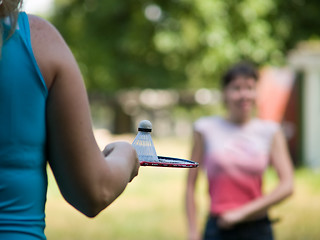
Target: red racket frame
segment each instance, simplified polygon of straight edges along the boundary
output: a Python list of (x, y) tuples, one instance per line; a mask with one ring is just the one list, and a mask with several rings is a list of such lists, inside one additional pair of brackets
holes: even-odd
[[(140, 161), (140, 166), (147, 166), (164, 167), (183, 168), (195, 168), (199, 166), (199, 163), (189, 160), (182, 159), (169, 157), (159, 156), (158, 155), (158, 159), (161, 160), (169, 160), (168, 162), (164, 162), (144, 161)], [(177, 162), (174, 162), (175, 161)]]

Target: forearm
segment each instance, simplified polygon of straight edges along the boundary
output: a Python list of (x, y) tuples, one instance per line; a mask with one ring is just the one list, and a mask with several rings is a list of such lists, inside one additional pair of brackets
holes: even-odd
[(87, 195), (92, 197), (92, 201), (89, 208), (93, 212), (89, 215), (84, 213), (90, 217), (98, 214), (98, 213), (109, 205), (123, 192), (127, 185), (138, 173), (139, 163), (137, 159), (136, 152), (129, 143), (121, 142), (116, 142), (108, 145), (104, 151), (105, 156), (99, 166), (96, 170), (95, 177), (92, 177), (92, 183), (87, 187), (91, 187), (88, 191)]
[[(137, 173), (138, 169), (138, 165), (135, 152), (129, 143), (117, 143), (117, 147), (112, 147), (106, 157), (101, 153), (97, 147), (97, 151), (92, 151), (92, 147), (88, 148), (87, 151), (83, 151), (80, 156), (70, 156), (64, 159), (62, 154), (51, 158), (50, 164), (62, 194), (69, 203), (81, 212), (89, 217), (94, 217), (102, 210), (112, 203), (123, 191), (128, 183)], [(70, 162), (69, 159), (78, 160)], [(112, 146), (115, 144), (111, 144), (107, 146)]]
[(280, 183), (273, 191), (268, 194), (261, 197), (249, 203), (242, 207), (241, 212), (242, 210), (244, 217), (245, 215), (244, 220), (247, 220), (256, 218), (265, 215), (265, 214), (270, 207), (280, 202), (292, 194), (293, 190), (293, 185), (292, 183), (288, 181), (289, 182)]
[(267, 210), (272, 206), (278, 203), (282, 200), (289, 196), (292, 192), (292, 186), (288, 180), (279, 184), (277, 188), (269, 194), (256, 199), (250, 202), (239, 208), (225, 212), (224, 214), (219, 217), (218, 221), (218, 225), (222, 228), (229, 228), (238, 223), (257, 219), (266, 216)]
[(250, 218), (260, 214), (267, 211), (268, 208), (276, 204), (284, 199), (293, 193), (293, 185), (294, 185), (292, 161), (288, 152), (284, 136), (281, 131), (278, 131), (275, 136), (271, 149), (271, 163), (278, 174), (279, 180), (278, 186), (274, 190), (268, 194), (246, 205), (244, 208), (245, 215)]
[(104, 193), (107, 205), (109, 204), (118, 196), (122, 193), (126, 186), (137, 174), (139, 166), (139, 162), (135, 151), (129, 143), (122, 142), (118, 142), (109, 145), (104, 151), (105, 157), (105, 167), (101, 173), (101, 184), (103, 185), (105, 191)]
[[(195, 192), (196, 184), (198, 176), (198, 168), (194, 168), (196, 169), (190, 169), (188, 173), (187, 183), (186, 196), (186, 209), (188, 224), (188, 239), (191, 240), (199, 240), (200, 236), (197, 224), (197, 215), (195, 197)], [(196, 161), (201, 165), (203, 153), (203, 140), (201, 134), (197, 132), (194, 132), (194, 142), (192, 151), (191, 160)]]
[(187, 191), (186, 202), (186, 210), (188, 225), (188, 229), (189, 233), (198, 233), (197, 224), (197, 214), (195, 201), (194, 194), (192, 190), (188, 190), (190, 191)]
[(186, 193), (186, 211), (188, 227), (188, 240), (200, 240), (200, 233), (198, 229), (197, 218), (196, 200), (195, 197), (195, 187), (197, 176), (197, 170), (194, 169), (189, 171)]

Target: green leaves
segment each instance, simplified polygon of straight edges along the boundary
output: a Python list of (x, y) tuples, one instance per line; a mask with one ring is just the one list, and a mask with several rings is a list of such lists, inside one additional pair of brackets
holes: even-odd
[[(102, 92), (106, 92), (126, 88), (194, 88), (215, 86), (221, 74), (230, 64), (243, 59), (250, 60), (260, 65), (267, 64), (281, 64), (285, 62), (286, 51), (291, 48), (300, 40), (311, 38), (319, 38), (318, 30), (319, 24), (318, 16), (319, 8), (316, 0), (305, 2), (301, 0), (286, 1), (282, 0), (157, 0), (153, 1), (131, 0), (124, 1), (88, 0), (56, 0), (56, 11), (52, 17), (52, 21), (62, 34), (74, 53), (83, 73), (88, 89)], [(309, 28), (302, 27), (305, 22)]]

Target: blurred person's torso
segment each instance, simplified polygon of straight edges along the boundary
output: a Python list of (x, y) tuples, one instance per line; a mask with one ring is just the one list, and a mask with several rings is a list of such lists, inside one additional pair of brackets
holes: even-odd
[(257, 119), (253, 119), (243, 125), (234, 124), (220, 117), (205, 117), (198, 120), (195, 124), (195, 129), (203, 135), (205, 148), (204, 151), (204, 167), (207, 173), (209, 184), (209, 191), (211, 198), (211, 214), (218, 215), (229, 210), (236, 208), (262, 195), (262, 176), (269, 164), (270, 152), (273, 137), (279, 126), (273, 122)]

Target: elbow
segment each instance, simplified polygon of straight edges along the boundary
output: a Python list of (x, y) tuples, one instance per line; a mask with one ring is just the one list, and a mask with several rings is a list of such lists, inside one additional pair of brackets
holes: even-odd
[(95, 199), (87, 199), (87, 201), (79, 206), (75, 206), (77, 209), (79, 211), (86, 216), (90, 218), (93, 218), (97, 216), (101, 211), (107, 207), (107, 205), (100, 202)]
[(96, 217), (99, 213), (109, 206), (117, 197), (119, 195), (114, 192), (107, 189), (105, 191), (93, 192), (88, 193), (83, 196), (83, 201), (82, 201), (75, 206), (75, 204), (71, 204), (78, 210), (87, 217), (92, 218)]
[(94, 218), (95, 217), (102, 211), (110, 205), (113, 201), (112, 201), (105, 199), (97, 198), (93, 198), (88, 201), (88, 203), (83, 208), (79, 209), (84, 215), (90, 218)]
[(293, 183), (289, 182), (291, 183), (287, 183), (285, 186), (284, 190), (284, 194), (286, 198), (292, 196), (294, 193), (294, 187)]
[(294, 194), (294, 189), (293, 185), (289, 187), (291, 188), (288, 189), (288, 197)]
[(84, 213), (87, 217), (92, 218), (96, 217), (99, 213), (105, 209), (115, 201), (115, 199), (122, 193), (116, 193), (113, 191), (107, 189), (103, 192), (101, 192), (97, 195), (99, 196), (93, 197), (90, 201), (90, 203)]
[(93, 218), (97, 216), (101, 211), (100, 211), (96, 209), (88, 209), (84, 211), (82, 211), (83, 214), (89, 218)]

